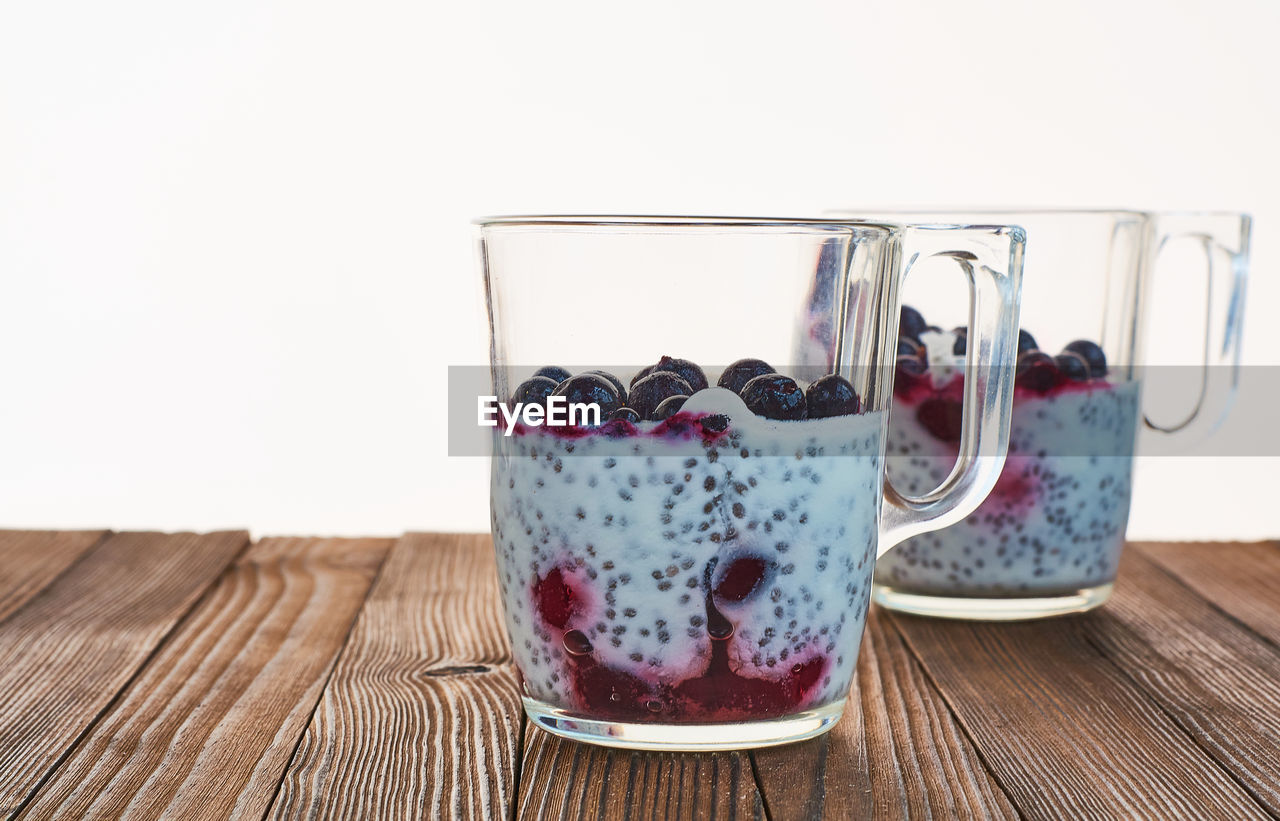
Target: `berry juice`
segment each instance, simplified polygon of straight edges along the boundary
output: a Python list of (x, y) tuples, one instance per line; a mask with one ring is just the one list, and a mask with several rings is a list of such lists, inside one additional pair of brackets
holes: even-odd
[(517, 426), (510, 436), (496, 436), (492, 489), (492, 524), (507, 625), (525, 697), (572, 715), (615, 721), (678, 724), (737, 722), (784, 718), (846, 699), (868, 607), (877, 542), (885, 413), (859, 413), (851, 388), (814, 384), (808, 394), (755, 359), (725, 373), (718, 387), (696, 387), (699, 375), (682, 374), (673, 388), (669, 377), (641, 371), (630, 396), (612, 376), (620, 406), (600, 428), (565, 430)]

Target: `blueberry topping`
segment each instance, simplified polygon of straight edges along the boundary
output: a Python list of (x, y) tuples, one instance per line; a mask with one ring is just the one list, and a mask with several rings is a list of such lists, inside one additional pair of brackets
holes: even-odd
[(702, 418), (698, 420), (705, 433), (717, 434), (722, 433), (729, 428), (730, 420), (728, 416), (721, 414), (714, 414)]
[(806, 391), (806, 402), (809, 418), (821, 418), (857, 414), (860, 410), (860, 400), (850, 382), (836, 374), (828, 374), (813, 382)]
[(953, 333), (957, 336), (952, 349), (953, 355), (959, 356), (966, 354), (967, 348), (967, 327), (959, 326), (953, 329)]
[(757, 415), (776, 420), (800, 420), (806, 417), (806, 403), (804, 393), (793, 379), (779, 374), (768, 374), (755, 377), (744, 386), (741, 396), (748, 409)]
[(662, 401), (673, 396), (690, 396), (693, 392), (691, 386), (686, 381), (670, 371), (654, 372), (632, 384), (629, 399), (630, 406), (644, 419), (652, 421), (654, 412)]
[(1020, 329), (1019, 334), (1017, 351), (1020, 356), (1025, 353), (1038, 350), (1038, 345), (1034, 337), (1028, 332)]
[(1076, 353), (1068, 351), (1057, 356), (1054, 360), (1060, 372), (1067, 378), (1073, 381), (1080, 382), (1088, 381), (1090, 377), (1090, 368), (1084, 357)]
[(622, 406), (617, 390), (609, 381), (600, 376), (584, 373), (570, 378), (561, 383), (554, 391), (555, 395), (565, 397), (569, 405), (584, 403), (593, 403), (599, 406), (600, 420), (605, 421)]
[(655, 409), (652, 415), (652, 419), (659, 421), (667, 419), (677, 413), (682, 407), (689, 397), (685, 395), (676, 395), (664, 399)]
[(1047, 392), (1058, 384), (1060, 373), (1054, 359), (1045, 353), (1038, 351), (1032, 351), (1018, 356), (1016, 375), (1016, 384), (1021, 387), (1041, 393)]
[(914, 308), (904, 305), (901, 309), (900, 315), (899, 336), (904, 336), (919, 342), (921, 333), (928, 329), (928, 325), (921, 314)]
[(744, 358), (736, 361), (727, 367), (718, 379), (717, 385), (732, 391), (737, 394), (741, 394), (743, 387), (752, 379), (758, 376), (774, 373), (775, 371), (769, 364), (760, 359)]
[(550, 377), (542, 376), (534, 376), (519, 385), (512, 396), (512, 403), (522, 403), (529, 405), (545, 406), (545, 399), (557, 389), (557, 382)]
[(923, 358), (925, 354), (925, 349), (922, 345), (911, 338), (900, 336), (898, 339), (897, 356), (905, 356)]
[(1089, 367), (1090, 377), (1097, 378), (1105, 376), (1107, 372), (1107, 360), (1104, 352), (1097, 344), (1087, 340), (1077, 340), (1070, 343), (1065, 347), (1064, 352), (1074, 353), (1084, 358)]
[(627, 401), (627, 392), (622, 382), (615, 375), (603, 370), (591, 370), (585, 372), (588, 374), (599, 376), (607, 380), (614, 386), (618, 393), (621, 402), (624, 406)]
[(610, 414), (609, 421), (620, 420), (624, 420), (633, 424), (640, 422), (640, 415), (633, 409), (629, 407), (622, 407)]
[(652, 373), (665, 372), (674, 373), (688, 383), (694, 393), (708, 387), (708, 382), (704, 373), (700, 367), (690, 360), (670, 357), (664, 355), (657, 364), (653, 366)]
[(544, 376), (553, 380), (558, 384), (569, 378), (571, 374), (567, 369), (556, 366), (546, 366), (539, 369), (535, 372), (535, 376)]
[(643, 368), (634, 375), (630, 381), (629, 386), (633, 388), (638, 381), (650, 375), (654, 371), (655, 367), (654, 365), (650, 365)]

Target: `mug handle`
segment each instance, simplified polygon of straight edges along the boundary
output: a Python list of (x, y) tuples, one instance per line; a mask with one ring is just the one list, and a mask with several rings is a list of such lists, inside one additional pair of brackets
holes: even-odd
[[(961, 431), (958, 458), (949, 476), (935, 489), (918, 497), (898, 493), (885, 474), (878, 556), (912, 536), (955, 524), (974, 511), (993, 489), (1002, 472), (1008, 446), (1019, 326), (1018, 322), (1025, 235), (1018, 226), (910, 226), (903, 234), (903, 278), (920, 258), (946, 257), (955, 261), (967, 277), (969, 288), (969, 332), (966, 352)], [(889, 338), (896, 340), (900, 304), (895, 291)], [(889, 345), (890, 353), (896, 354), (896, 346)]]
[(1202, 362), (1199, 368), (1199, 391), (1189, 415), (1180, 421), (1168, 425), (1155, 422), (1144, 407), (1144, 424), (1148, 429), (1172, 438), (1186, 447), (1205, 439), (1224, 421), (1234, 401), (1239, 382), (1241, 341), (1248, 269), (1251, 217), (1245, 214), (1206, 213), (1200, 214), (1156, 214), (1149, 270), (1156, 275), (1147, 277), (1152, 287), (1157, 287), (1160, 254), (1172, 241), (1190, 239), (1199, 243), (1205, 255), (1205, 333)]

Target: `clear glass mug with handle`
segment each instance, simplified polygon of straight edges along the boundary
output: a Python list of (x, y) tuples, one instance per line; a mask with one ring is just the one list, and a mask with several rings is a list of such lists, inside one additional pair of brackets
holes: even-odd
[[(934, 492), (907, 498), (886, 485), (883, 464), (887, 411), (893, 388), (900, 260), (904, 253), (953, 259), (967, 276), (972, 301), (973, 361), (1013, 363), (1023, 238), (1018, 227), (909, 228), (838, 221), (667, 217), (533, 217), (478, 219), (481, 263), (490, 322), (492, 395), (507, 404), (493, 410), (492, 525), (505, 617), (527, 714), (540, 728), (598, 744), (647, 749), (726, 749), (786, 743), (822, 733), (841, 716), (867, 615), (875, 557), (902, 539), (954, 522), (981, 502), (1001, 470), (1013, 384), (1011, 368), (990, 368), (966, 387), (958, 469)], [(790, 364), (796, 314), (818, 266), (829, 272), (830, 296), (842, 306), (826, 327), (834, 348), (803, 375)]]
[[(1001, 479), (988, 499), (962, 523), (909, 540), (877, 563), (874, 600), (890, 609), (930, 616), (992, 620), (1037, 618), (1087, 610), (1106, 602), (1116, 577), (1130, 510), (1135, 442), (1142, 421), (1178, 446), (1199, 438), (1221, 422), (1233, 398), (1238, 369), (1250, 219), (1241, 213), (1159, 214), (1133, 211), (959, 210), (839, 210), (836, 216), (873, 220), (1015, 222), (1026, 229), (1029, 249), (1021, 306), (1021, 331), (1009, 453)], [(917, 494), (937, 485), (956, 459), (956, 403), (963, 380), (961, 357), (966, 345), (963, 309), (937, 288), (909, 289), (922, 300), (903, 312), (898, 379), (888, 440), (888, 475), (899, 486)], [(1178, 367), (1152, 367), (1145, 333), (1151, 295), (1170, 271), (1169, 251), (1178, 245), (1196, 247), (1205, 278), (1181, 320), (1183, 329), (1205, 327), (1200, 354)], [(796, 359), (822, 360), (835, 341), (817, 332)], [(811, 299), (810, 315), (822, 317), (830, 308)], [(1156, 349), (1167, 350), (1169, 340), (1156, 340)]]

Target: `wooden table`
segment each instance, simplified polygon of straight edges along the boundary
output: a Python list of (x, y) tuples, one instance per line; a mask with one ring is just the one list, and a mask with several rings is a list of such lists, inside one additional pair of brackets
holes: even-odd
[(488, 536), (411, 534), (398, 539), (251, 539), (244, 533), (185, 534), (0, 531), (0, 816), (25, 818), (502, 817), (718, 818), (985, 817), (1266, 818), (1280, 816), (1280, 544), (1135, 544), (1128, 550), (1115, 598), (1096, 613), (1048, 622), (998, 625), (932, 621), (873, 612), (861, 653), (852, 707), (831, 734), (810, 742), (748, 753), (654, 754), (607, 750), (566, 742), (529, 726), (522, 715), (503, 631)]

